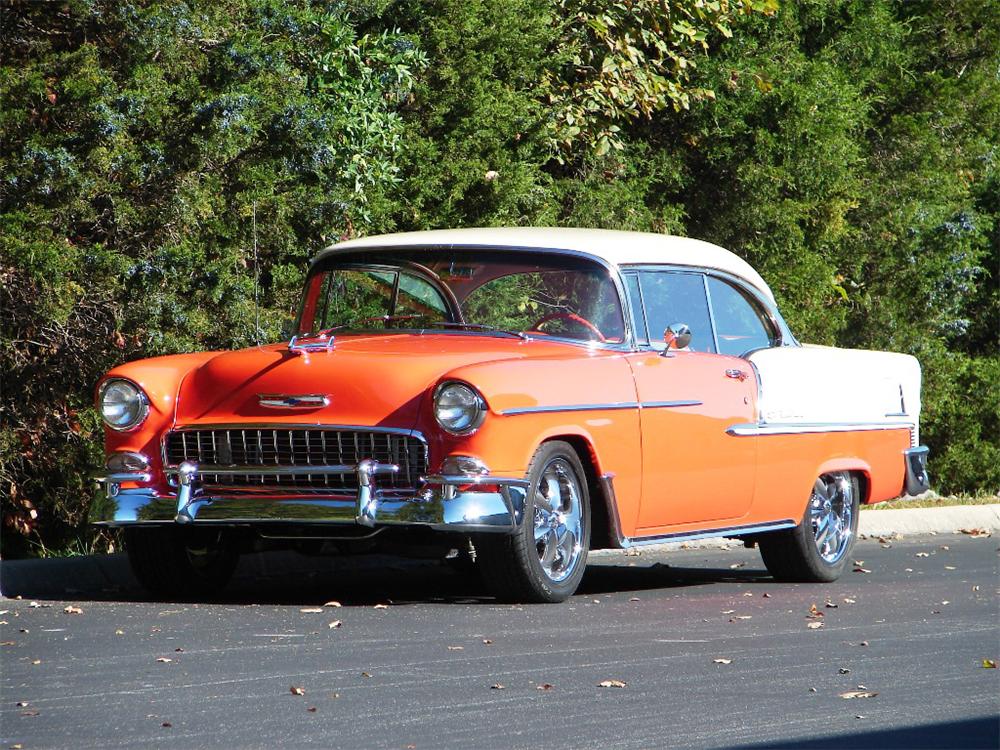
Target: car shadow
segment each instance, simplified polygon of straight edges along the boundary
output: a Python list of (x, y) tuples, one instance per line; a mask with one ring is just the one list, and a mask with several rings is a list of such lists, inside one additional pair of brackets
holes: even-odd
[(808, 737), (769, 743), (758, 743), (729, 746), (730, 750), (788, 750), (804, 748), (836, 748), (840, 750), (855, 750), (877, 748), (881, 750), (925, 750), (951, 748), (1000, 748), (1000, 720), (994, 715), (965, 720), (841, 734), (827, 737)]
[[(170, 602), (243, 604), (320, 605), (334, 599), (344, 606), (370, 606), (380, 603), (405, 604), (409, 603), (496, 604), (496, 600), (488, 595), (475, 569), (461, 569), (441, 560), (417, 560), (381, 555), (346, 557), (310, 557), (291, 552), (268, 552), (243, 556), (230, 585), (216, 596), (171, 597)], [(0, 561), (0, 593), (7, 598), (61, 601), (168, 601), (145, 592), (134, 579), (124, 554), (45, 559)], [(587, 596), (738, 582), (751, 583), (772, 581), (765, 571), (685, 567), (676, 567), (659, 562), (637, 565), (624, 563), (624, 559), (589, 564), (577, 594)]]

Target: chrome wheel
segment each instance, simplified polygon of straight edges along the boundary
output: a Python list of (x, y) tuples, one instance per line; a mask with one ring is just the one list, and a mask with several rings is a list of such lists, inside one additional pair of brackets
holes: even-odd
[(809, 517), (818, 554), (826, 563), (833, 564), (839, 562), (850, 547), (853, 535), (853, 518), (855, 503), (855, 486), (846, 473), (824, 474), (816, 480), (810, 500), (809, 509)]
[(582, 555), (583, 514), (579, 481), (571, 465), (563, 457), (556, 457), (544, 466), (534, 497), (534, 541), (542, 571), (550, 581), (557, 583), (563, 581), (572, 575)]

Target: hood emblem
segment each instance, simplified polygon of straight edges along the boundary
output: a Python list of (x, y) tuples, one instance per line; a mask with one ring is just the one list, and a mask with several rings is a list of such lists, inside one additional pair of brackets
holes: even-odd
[(313, 409), (327, 406), (330, 402), (330, 396), (322, 394), (257, 394), (259, 405), (266, 408), (291, 409)]

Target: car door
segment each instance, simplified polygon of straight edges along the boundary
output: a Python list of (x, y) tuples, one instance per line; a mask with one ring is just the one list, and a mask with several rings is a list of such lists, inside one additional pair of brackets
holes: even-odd
[[(730, 354), (720, 354), (708, 296), (708, 285), (704, 273), (680, 270), (645, 270), (625, 275), (640, 349), (628, 357), (635, 379), (640, 412), (643, 475), (637, 535), (654, 535), (667, 526), (692, 523), (723, 522), (738, 519), (748, 512), (753, 495), (756, 466), (756, 438), (734, 438), (725, 431), (734, 424), (756, 421), (757, 382), (750, 362)], [(692, 333), (688, 347), (667, 350), (660, 337), (665, 329), (676, 324), (686, 324)]]

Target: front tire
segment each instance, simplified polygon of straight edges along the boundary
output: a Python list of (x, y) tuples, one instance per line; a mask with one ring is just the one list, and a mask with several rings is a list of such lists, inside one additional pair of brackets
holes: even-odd
[(229, 581), (237, 564), (239, 555), (233, 542), (223, 530), (154, 527), (150, 528), (125, 528), (124, 533), (126, 550), (132, 571), (141, 586), (150, 593), (159, 596), (194, 595), (212, 595), (222, 590)]
[(486, 584), (499, 599), (509, 601), (552, 603), (564, 601), (576, 591), (584, 573), (590, 542), (590, 502), (585, 470), (573, 447), (563, 441), (550, 441), (541, 445), (530, 462), (527, 477), (529, 484), (523, 527), (510, 536), (483, 535), (476, 543), (477, 561)]
[(858, 478), (848, 472), (834, 472), (821, 476), (816, 480), (802, 520), (794, 529), (762, 535), (758, 540), (761, 556), (769, 572), (778, 580), (793, 582), (831, 582), (838, 579), (846, 567), (857, 536), (860, 490)]

